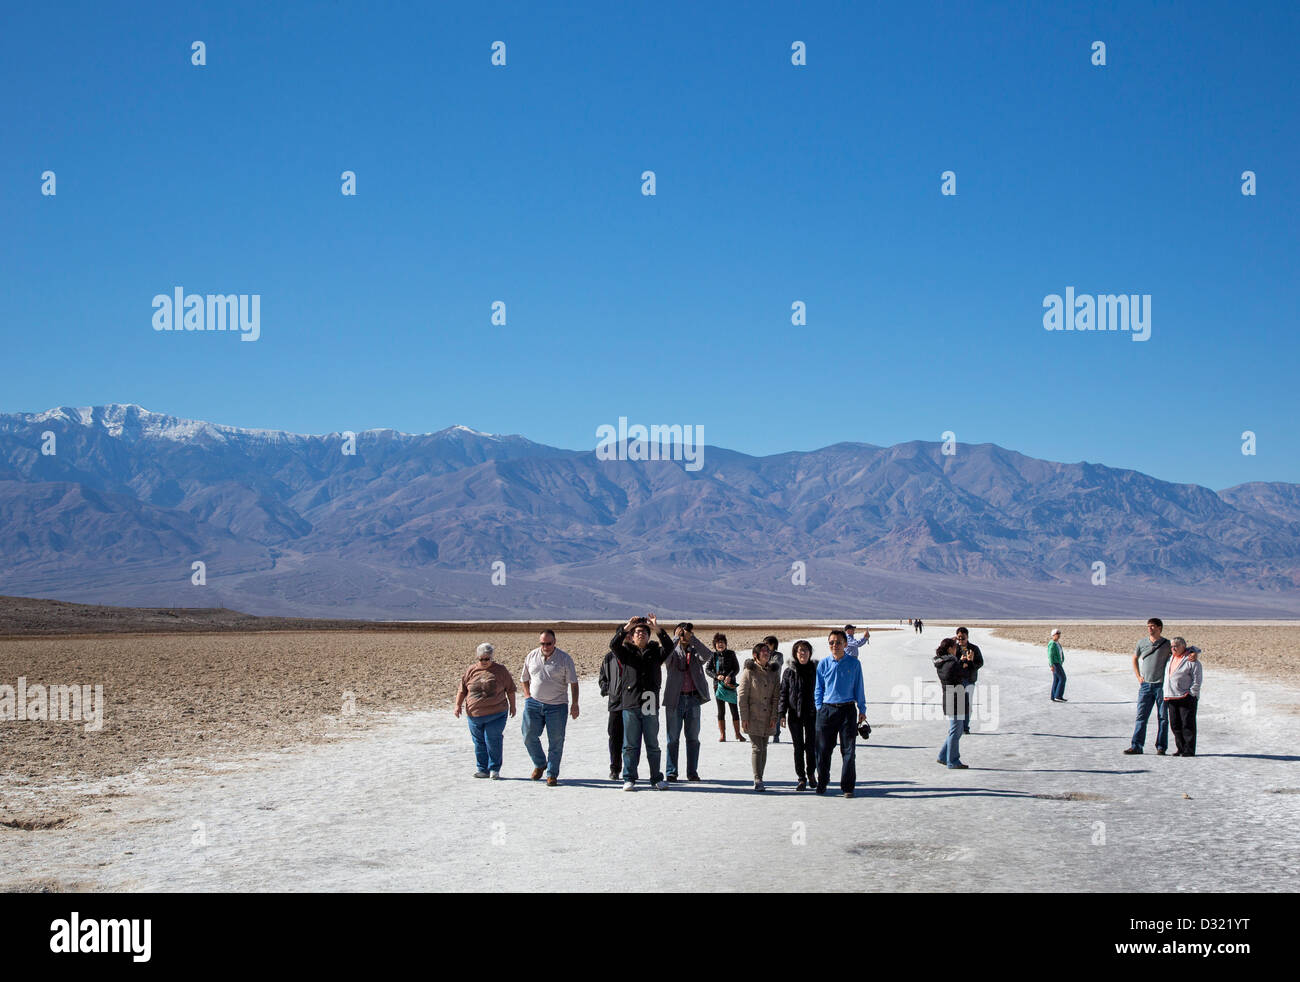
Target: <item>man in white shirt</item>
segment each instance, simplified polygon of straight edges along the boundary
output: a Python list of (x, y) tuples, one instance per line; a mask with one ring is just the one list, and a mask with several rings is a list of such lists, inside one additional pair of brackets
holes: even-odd
[[(522, 717), (522, 730), (525, 747), (535, 766), (530, 778), (538, 781), (545, 773), (547, 786), (557, 786), (567, 724), (566, 713), (576, 720), (579, 715), (579, 687), (576, 667), (570, 655), (557, 647), (554, 632), (548, 629), (540, 634), (539, 646), (526, 655), (520, 680), (525, 696)], [(547, 754), (542, 753), (540, 736), (544, 727), (547, 735)], [(570, 704), (566, 685), (570, 687), (572, 695)]]

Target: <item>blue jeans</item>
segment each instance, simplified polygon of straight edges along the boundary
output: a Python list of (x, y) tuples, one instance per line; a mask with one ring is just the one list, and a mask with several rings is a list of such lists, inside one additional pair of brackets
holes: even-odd
[[(525, 700), (522, 715), (522, 732), (525, 747), (535, 767), (545, 768), (547, 777), (558, 777), (563, 750), (569, 708), (567, 703), (555, 704), (544, 704), (530, 697)], [(540, 736), (544, 727), (546, 732), (549, 756), (542, 752)]]
[(974, 699), (974, 693), (975, 685), (972, 683), (964, 686), (964, 699), (965, 703), (963, 729), (966, 734), (970, 732), (971, 709)]
[(679, 698), (677, 705), (666, 707), (668, 735), (667, 748), (667, 774), (671, 777), (678, 776), (678, 756), (681, 730), (685, 725), (687, 749), (687, 776), (697, 774), (700, 748), (701, 705), (695, 693), (682, 693)]
[(623, 710), (624, 741), (623, 746), (623, 781), (637, 781), (637, 772), (640, 759), (641, 743), (644, 737), (647, 760), (650, 771), (650, 780), (652, 784), (660, 782), (664, 776), (660, 770), (661, 750), (658, 742), (659, 726), (658, 713), (643, 714), (638, 710)]
[(1168, 724), (1167, 707), (1163, 698), (1163, 683), (1154, 683), (1142, 682), (1139, 686), (1136, 721), (1131, 744), (1132, 748), (1140, 751), (1144, 749), (1148, 721), (1152, 706), (1156, 707), (1158, 718), (1158, 727), (1156, 739), (1156, 750), (1165, 751), (1168, 745)]
[(1062, 664), (1054, 664), (1051, 666), (1053, 677), (1051, 691), (1051, 697), (1053, 700), (1063, 698), (1066, 681), (1066, 674)]
[(476, 717), (467, 716), (468, 725), (474, 745), (477, 768), (480, 772), (501, 771), (503, 757), (503, 736), (508, 714), (505, 710), (496, 714)]
[(947, 737), (939, 752), (938, 762), (945, 764), (951, 768), (962, 763), (959, 752), (959, 743), (963, 730), (963, 717), (955, 715), (948, 717), (949, 724)]

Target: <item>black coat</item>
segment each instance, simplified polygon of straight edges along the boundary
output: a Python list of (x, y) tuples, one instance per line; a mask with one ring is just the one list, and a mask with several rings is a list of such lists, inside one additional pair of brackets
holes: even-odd
[(782, 717), (792, 716), (806, 723), (815, 720), (816, 715), (815, 700), (815, 688), (817, 661), (811, 658), (806, 665), (798, 663), (797, 657), (784, 671), (781, 679), (778, 715)]
[(968, 684), (973, 684), (977, 681), (979, 669), (983, 666), (984, 662), (981, 650), (977, 645), (968, 642), (967, 647), (974, 656), (973, 660), (968, 670)]
[(619, 663), (617, 657), (613, 651), (609, 651), (604, 658), (599, 675), (599, 688), (601, 695), (607, 697), (608, 711), (613, 712), (620, 711), (622, 699), (621, 684), (619, 678)]
[(729, 676), (733, 678), (735, 687), (739, 685), (740, 665), (736, 653), (730, 649), (724, 649), (723, 653), (714, 651), (706, 662), (704, 670), (707, 676), (717, 684), (721, 677)]
[[(611, 694), (610, 709), (632, 710), (648, 714), (657, 714), (659, 709), (659, 693), (662, 682), (661, 668), (675, 644), (663, 629), (658, 630), (657, 641), (652, 640), (643, 651), (639, 651), (634, 645), (626, 641), (624, 627), (620, 624), (610, 643), (610, 651), (616, 658), (621, 697), (616, 708)], [(646, 693), (653, 693), (653, 700), (647, 700), (643, 698)]]

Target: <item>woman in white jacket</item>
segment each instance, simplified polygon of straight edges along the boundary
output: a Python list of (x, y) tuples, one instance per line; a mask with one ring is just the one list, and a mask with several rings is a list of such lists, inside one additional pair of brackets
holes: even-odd
[(1195, 757), (1196, 741), (1196, 714), (1203, 676), (1202, 666), (1197, 656), (1197, 649), (1189, 649), (1182, 637), (1173, 637), (1171, 641), (1171, 658), (1166, 668), (1163, 693), (1168, 714), (1169, 727), (1173, 734), (1177, 748), (1173, 756)]

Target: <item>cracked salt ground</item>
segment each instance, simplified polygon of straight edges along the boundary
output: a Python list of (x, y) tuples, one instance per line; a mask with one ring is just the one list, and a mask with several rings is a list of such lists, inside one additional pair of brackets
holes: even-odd
[[(1298, 690), (1218, 673), (1208, 652), (1197, 759), (1125, 755), (1136, 689), (1125, 658), (1070, 650), (1068, 704), (1052, 704), (1044, 650), (971, 631), (986, 657), (980, 688), (997, 686), (997, 726), (962, 739), (966, 772), (935, 766), (943, 719), (910, 719), (916, 679), (930, 683), (932, 646), (952, 628), (935, 624), (922, 638), (906, 631), (877, 633), (863, 655), (873, 739), (858, 744), (858, 790), (854, 800), (796, 792), (789, 738), (769, 751), (766, 795), (751, 791), (748, 744), (715, 742), (712, 705), (705, 707), (700, 784), (624, 793), (607, 776), (605, 708), (592, 681), (582, 686), (582, 718), (569, 724), (560, 788), (530, 781), (516, 718), (507, 726), (504, 781), (476, 781), (466, 724), (445, 710), (389, 716), (336, 742), (247, 758), (159, 781), (116, 780), (110, 810), (94, 804), (63, 824), (45, 829), (0, 828), (0, 887), (11, 889), (179, 890), (627, 890), (629, 882), (644, 890), (1300, 890), (1300, 759), (1292, 750)], [(1256, 714), (1241, 711), (1247, 691), (1255, 693)]]

